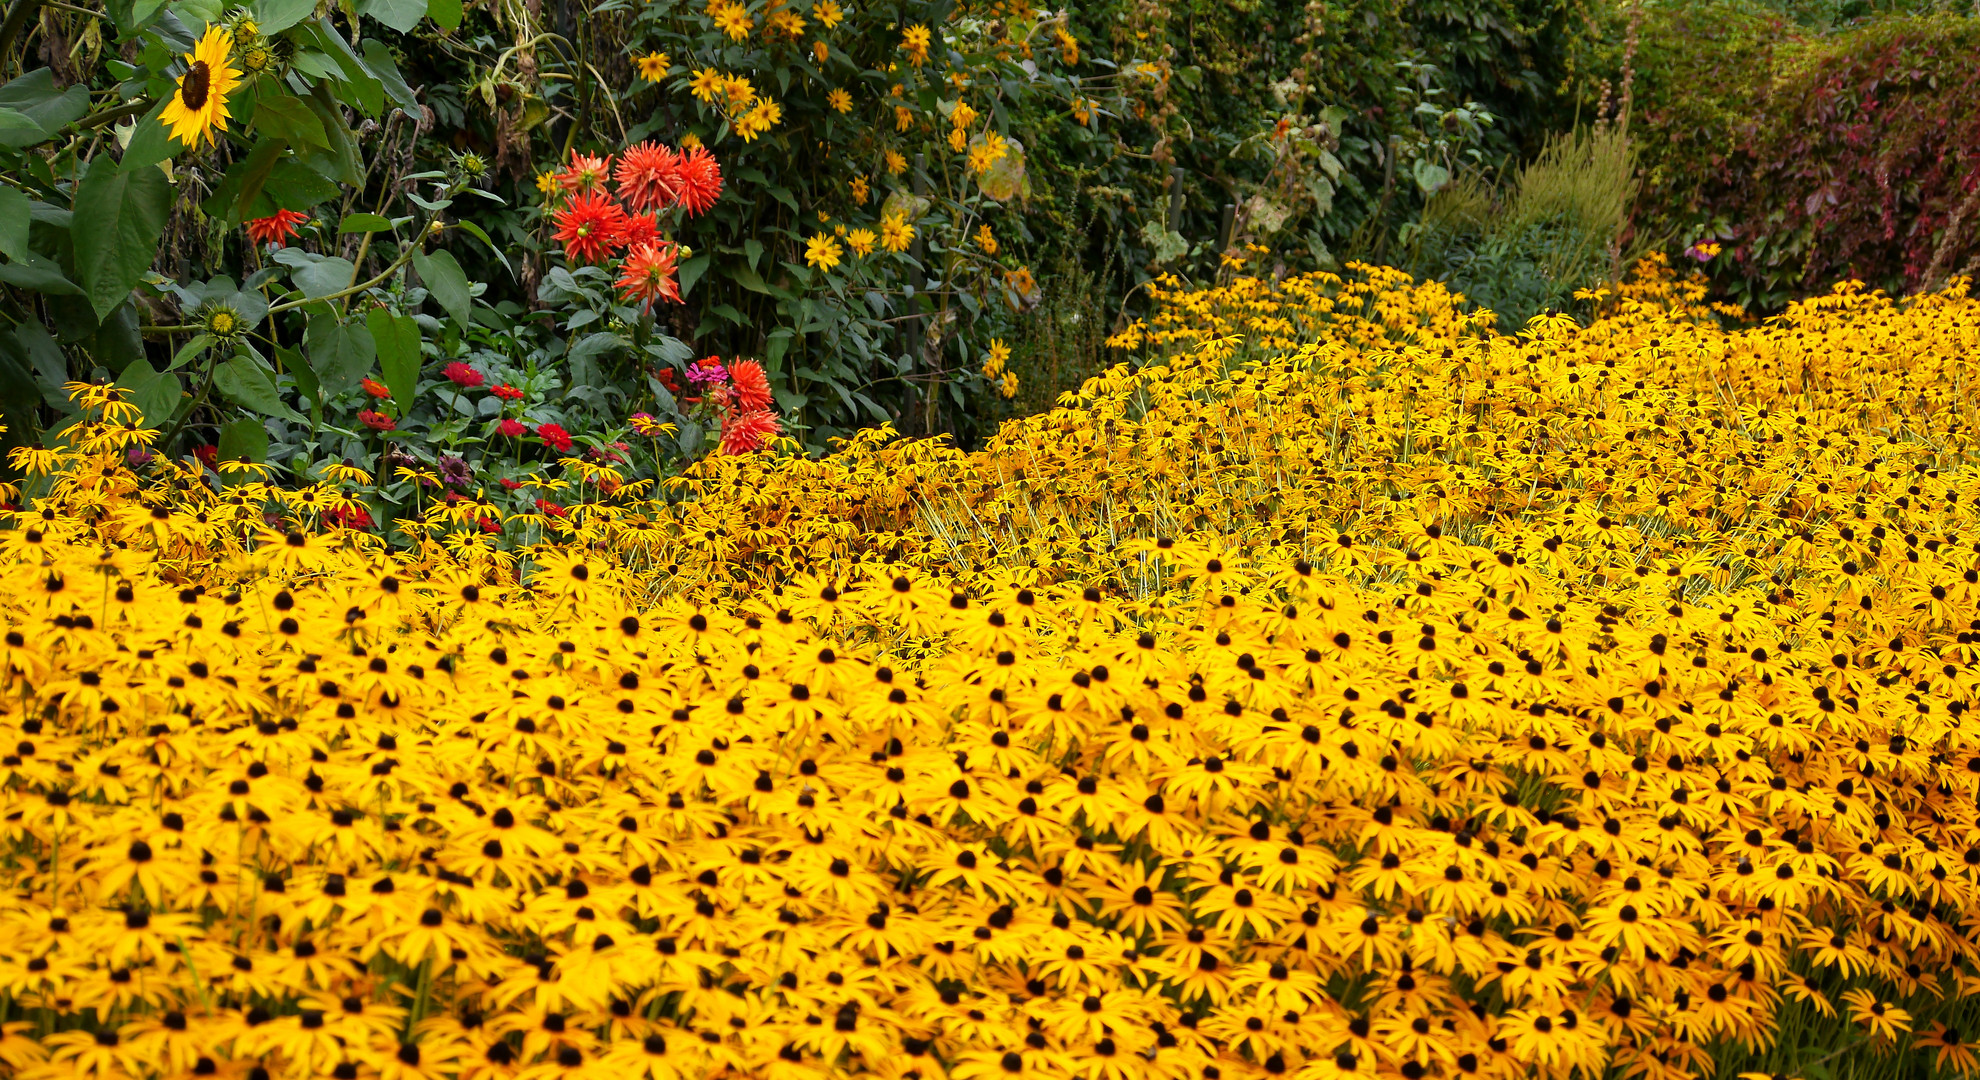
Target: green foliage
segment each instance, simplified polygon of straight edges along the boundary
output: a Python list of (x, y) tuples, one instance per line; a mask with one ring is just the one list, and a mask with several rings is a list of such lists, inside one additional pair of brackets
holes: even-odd
[(1472, 173), (1431, 197), (1420, 222), (1407, 231), (1409, 258), (1406, 264), (1416, 275), (1443, 280), (1475, 305), (1497, 313), (1501, 327), (1516, 329), (1543, 312), (1571, 309), (1578, 291), (1613, 282), (1639, 251), (1623, 247), (1630, 213), (1638, 192), (1634, 143), (1622, 129), (1604, 125), (1556, 136), (1502, 187), (1494, 187)]
[(1718, 287), (1743, 304), (1767, 310), (1849, 276), (1898, 293), (1932, 286), (1967, 264), (1980, 247), (1973, 200), (1970, 162), (1980, 153), (1980, 25), (1970, 5), (1765, 3), (1755, 0), (1662, 0), (1645, 6), (1635, 66), (1636, 107), (1631, 121), (1644, 147), (1646, 184), (1636, 219), (1641, 230), (1679, 242), (1719, 242), (1724, 249), (1708, 265)]

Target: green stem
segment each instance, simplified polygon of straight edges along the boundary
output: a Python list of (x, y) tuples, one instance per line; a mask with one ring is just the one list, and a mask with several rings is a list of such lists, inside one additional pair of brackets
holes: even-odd
[(77, 127), (84, 129), (100, 127), (128, 117), (141, 115), (149, 110), (155, 102), (147, 97), (142, 97), (131, 102), (91, 114), (77, 121)]
[(0, 59), (7, 56), (28, 19), (40, 5), (40, 0), (13, 0), (6, 12), (4, 20), (0, 20)]

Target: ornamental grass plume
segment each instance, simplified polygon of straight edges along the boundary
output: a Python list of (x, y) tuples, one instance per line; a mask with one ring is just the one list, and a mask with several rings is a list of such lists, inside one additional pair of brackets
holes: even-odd
[[(12, 451), (34, 497), (0, 537), (0, 760), (8, 858), (0, 861), (0, 1057), (19, 1076), (512, 1078), (717, 1076), (1187, 1080), (1809, 1076), (1846, 1055), (1897, 1075), (1971, 1076), (1980, 902), (1980, 479), (1972, 385), (1980, 307), (1963, 286), (1903, 302), (1848, 285), (1766, 322), (1723, 328), (1696, 288), (1654, 263), (1584, 326), (1547, 318), (1505, 335), (1443, 287), (1372, 267), (1191, 290), (1157, 281), (1151, 316), (1116, 336), (1135, 355), (970, 450), (875, 430), (846, 435), (831, 455), (710, 454), (660, 488), (619, 480), (604, 453), (572, 473), (490, 485), (522, 511), (505, 521), (462, 491), (381, 530), (347, 528), (373, 487), (342, 469), (303, 489), (160, 457), (135, 475), (124, 464), (149, 437), (112, 386), (73, 384), (78, 416), (63, 444)], [(419, 463), (388, 451), (380, 477)]]

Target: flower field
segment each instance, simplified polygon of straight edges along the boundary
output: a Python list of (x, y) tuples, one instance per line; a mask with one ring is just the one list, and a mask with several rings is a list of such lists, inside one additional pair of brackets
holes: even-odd
[(1654, 271), (1600, 299), (1601, 317), (1500, 335), (1440, 287), (1363, 269), (1162, 294), (1159, 313), (1116, 338), (1134, 356), (1042, 415), (1010, 422), (980, 452), (863, 433), (828, 456), (711, 456), (660, 490), (573, 458), (593, 493), (510, 550), (475, 525), (499, 507), (436, 501), (406, 551), (335, 525), (361, 470), (290, 490), (243, 462), (210, 487), (186, 463), (128, 453), (153, 435), (109, 389), (77, 386), (84, 415), (68, 448), (14, 453), (40, 494), (3, 535), (0, 1071), (21, 1077), (710, 1078), (1202, 1078), (1968, 1075), (1978, 1070), (1980, 729), (1968, 720), (1980, 653), (1980, 472), (1972, 458), (1980, 305), (1960, 288), (1903, 303), (1845, 288), (1743, 329), (1722, 330), (1690, 288)]

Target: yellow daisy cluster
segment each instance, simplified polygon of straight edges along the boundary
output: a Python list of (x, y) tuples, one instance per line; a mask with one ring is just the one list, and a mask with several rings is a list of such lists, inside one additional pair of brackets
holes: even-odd
[(405, 552), (313, 523), (361, 474), (281, 497), (256, 477), (126, 465), (145, 437), (109, 390), (84, 387), (70, 446), (16, 453), (30, 501), (0, 541), (1, 1063), (18, 1077), (454, 1080), (877, 1076), (910, 1080), (1170, 1080), (1703, 1075), (1715, 1066), (1792, 1074), (1845, 1052), (1970, 1074), (1980, 873), (1980, 730), (1967, 727), (1980, 653), (1980, 475), (1970, 450), (1980, 307), (1962, 288), (1905, 303), (1846, 289), (1749, 328), (1725, 331), (1667, 274), (1619, 290), (1595, 324), (1492, 333), (1442, 288), (1368, 269), (1180, 293), (1135, 333), (1147, 351), (971, 452), (869, 432), (827, 457), (710, 458), (659, 499), (631, 484), (598, 488), (523, 552), (498, 552), (435, 506)]
[(712, 66), (696, 71), (689, 84), (690, 93), (696, 99), (720, 109), (738, 134), (748, 143), (783, 122), (782, 105), (769, 98), (761, 96), (747, 76), (723, 73)]

